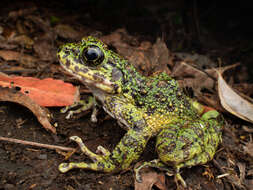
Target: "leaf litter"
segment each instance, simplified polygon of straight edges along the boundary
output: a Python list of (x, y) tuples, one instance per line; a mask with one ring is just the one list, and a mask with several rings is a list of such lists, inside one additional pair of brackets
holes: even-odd
[[(241, 96), (232, 89), (225, 81), (222, 76), (222, 73), (226, 71), (228, 68), (224, 68), (226, 69), (221, 70), (217, 70), (218, 76), (218, 91), (220, 99), (222, 105), (227, 111), (240, 118), (249, 122), (253, 123), (253, 104), (248, 101)], [(231, 65), (229, 68), (234, 67), (238, 65), (237, 64), (235, 65)]]
[[(93, 20), (92, 14), (86, 11), (79, 15), (65, 14), (67, 17), (57, 15), (55, 11), (51, 12), (41, 6), (29, 6), (33, 8), (10, 9), (7, 20), (7, 24), (1, 20), (0, 45), (2, 55), (0, 59), (1, 71), (7, 70), (11, 73), (18, 73), (24, 76), (39, 78), (64, 78), (59, 67), (54, 54), (58, 46), (69, 41), (78, 40), (83, 36), (91, 34), (98, 35), (121, 54), (126, 57), (145, 75), (149, 76), (156, 72), (164, 71), (170, 74), (172, 72), (183, 87), (190, 87), (194, 91), (195, 97), (203, 103), (225, 113), (227, 123), (225, 127), (223, 144), (221, 146), (221, 150), (216, 153), (216, 161), (208, 163), (215, 178), (206, 182), (211, 184), (218, 189), (252, 189), (252, 147), (251, 132), (252, 126), (248, 123), (243, 123), (230, 116), (219, 104), (217, 94), (215, 70), (216, 65), (212, 65), (209, 56), (194, 54), (188, 56), (173, 52), (173, 44), (169, 51), (166, 45), (172, 43), (179, 47), (178, 41), (184, 42), (188, 38), (177, 38), (176, 34), (182, 31), (174, 31), (173, 24), (168, 38), (161, 40), (153, 38), (152, 42), (148, 39), (140, 40), (143, 36), (130, 35), (125, 29), (110, 30), (111, 35), (102, 35), (109, 32), (101, 32), (102, 25)], [(56, 169), (58, 162), (54, 165), (48, 161), (45, 166), (38, 168), (43, 177), (31, 180), (19, 174), (16, 170), (11, 171), (18, 177), (22, 179), (20, 185), (23, 189), (41, 187), (57, 189), (56, 185), (66, 189), (96, 189), (101, 188), (97, 182), (101, 180), (101, 184), (107, 184), (108, 189), (133, 189), (132, 177), (126, 172), (115, 179), (115, 175), (105, 175), (94, 172), (85, 172), (77, 170), (65, 175), (58, 175), (57, 170), (54, 171), (52, 176), (48, 176), (44, 170), (50, 166)], [(97, 143), (104, 144), (110, 142), (107, 147), (112, 147), (119, 141), (121, 132), (118, 126), (114, 126), (114, 121), (109, 119), (104, 122), (102, 113), (99, 119), (99, 130), (88, 125), (89, 121), (84, 123), (83, 118), (76, 120), (67, 121), (53, 109), (51, 109), (56, 115), (56, 119), (59, 123), (60, 128), (56, 128), (59, 135), (52, 137), (43, 131), (25, 130), (18, 138), (25, 136), (27, 138), (34, 137), (38, 142), (44, 135), (47, 142), (58, 142), (68, 144), (68, 136), (78, 134), (86, 138), (92, 148), (96, 149)], [(18, 152), (16, 148), (3, 143), (2, 147), (18, 158), (17, 154), (23, 159), (16, 159), (26, 167), (26, 158), (30, 167), (35, 168), (39, 166), (40, 161), (33, 158), (31, 152), (25, 154), (25, 150)], [(198, 166), (188, 170), (186, 168), (186, 180), (196, 181), (195, 185), (190, 185), (189, 189), (204, 189), (205, 181), (200, 181), (198, 176), (192, 177), (191, 172), (202, 170), (203, 166)], [(12, 183), (18, 186), (13, 179), (8, 171), (4, 170), (3, 178), (6, 183), (6, 187)], [(158, 180), (157, 173), (153, 173), (147, 185), (147, 189)], [(2, 132), (7, 129), (5, 120), (0, 120)], [(173, 184), (173, 178), (169, 176), (163, 184)], [(67, 80), (75, 84), (81, 84), (77, 81), (68, 77)], [(83, 156), (71, 155), (74, 159), (83, 160)], [(243, 81), (245, 85), (244, 93), (250, 87), (249, 83)], [(88, 93), (87, 89), (81, 85), (80, 92)], [(45, 176), (47, 176), (48, 187), (42, 183)], [(58, 19), (52, 24), (51, 19), (54, 15)], [(58, 160), (55, 154), (51, 154), (53, 158), (53, 162)], [(3, 167), (10, 160), (3, 157), (4, 162)], [(14, 135), (18, 134), (22, 129), (15, 129)], [(8, 56), (4, 55), (6, 50), (11, 50)], [(242, 81), (239, 81), (238, 88), (242, 88)], [(87, 19), (93, 24), (85, 23)], [(230, 106), (226, 98), (225, 103)], [(109, 138), (112, 133), (114, 138)], [(30, 173), (34, 172), (29, 167)], [(76, 24), (82, 20), (82, 24)], [(175, 59), (181, 59), (180, 63)], [(232, 81), (232, 83), (231, 88), (235, 86)], [(207, 64), (202, 66), (203, 61)], [(30, 131), (33, 134), (27, 135)], [(206, 66), (211, 64), (211, 68)], [(195, 66), (199, 64), (201, 68)], [(203, 92), (204, 88), (208, 92)], [(45, 10), (48, 15), (45, 16)], [(150, 155), (144, 157), (150, 158)], [(8, 135), (9, 133), (2, 133)]]

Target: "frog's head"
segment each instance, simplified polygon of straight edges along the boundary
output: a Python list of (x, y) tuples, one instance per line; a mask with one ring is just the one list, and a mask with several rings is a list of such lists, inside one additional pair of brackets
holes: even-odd
[(123, 74), (121, 69), (126, 61), (115, 53), (107, 49), (107, 46), (99, 40), (91, 36), (82, 39), (80, 43), (70, 43), (66, 44), (59, 48), (57, 55), (60, 62), (64, 69), (66, 70), (76, 77), (88, 86), (93, 88), (97, 88), (107, 93), (121, 93), (121, 84)]

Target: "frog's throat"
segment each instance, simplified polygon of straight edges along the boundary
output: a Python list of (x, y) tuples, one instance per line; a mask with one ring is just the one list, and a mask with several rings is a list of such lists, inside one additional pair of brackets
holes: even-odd
[(99, 89), (105, 92), (113, 94), (118, 93), (122, 90), (118, 88), (116, 89), (115, 90), (115, 85), (110, 81), (105, 78), (97, 78), (95, 79), (91, 73), (87, 72), (85, 73), (81, 72), (75, 73), (77, 72), (73, 71), (73, 68), (68, 68), (65, 64), (60, 61), (61, 66), (68, 72), (82, 82), (88, 86), (94, 86), (94, 87)]

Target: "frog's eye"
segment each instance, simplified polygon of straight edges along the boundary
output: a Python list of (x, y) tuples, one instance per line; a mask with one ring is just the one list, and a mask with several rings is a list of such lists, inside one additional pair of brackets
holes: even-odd
[(104, 54), (99, 47), (98, 47), (94, 45), (90, 46), (85, 49), (84, 50), (82, 54), (82, 58), (84, 59), (84, 62), (86, 62), (90, 64), (96, 65), (100, 64), (103, 60), (104, 58)]

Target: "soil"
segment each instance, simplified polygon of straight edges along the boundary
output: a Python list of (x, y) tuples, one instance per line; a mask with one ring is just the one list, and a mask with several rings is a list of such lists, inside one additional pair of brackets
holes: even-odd
[[(247, 27), (251, 24), (250, 17), (251, 12), (247, 7), (247, 3), (243, 3), (238, 11), (237, 4), (230, 3), (233, 8), (223, 9), (219, 1), (210, 2), (208, 7), (199, 1), (170, 1), (135, 1), (81, 1), (77, 0), (69, 1), (26, 1), (22, 0), (9, 2), (2, 0), (0, 4), (0, 26), (4, 31), (0, 33), (1, 41), (0, 50), (11, 50), (25, 53), (37, 58), (36, 64), (22, 63), (18, 60), (7, 60), (0, 58), (0, 69), (7, 74), (12, 74), (42, 78), (51, 77), (71, 82), (75, 85), (82, 84), (61, 72), (55, 53), (58, 46), (69, 41), (77, 41), (83, 36), (92, 35), (103, 37), (123, 28), (128, 32), (122, 34), (123, 38), (127, 39), (129, 48), (140, 47), (141, 41), (148, 41), (153, 44), (158, 36), (162, 38), (170, 51), (190, 52), (194, 51), (208, 56), (216, 62), (219, 57), (228, 65), (241, 62), (241, 66), (232, 73), (231, 83), (242, 84), (246, 85), (243, 92), (251, 92), (248, 96), (252, 96), (252, 58), (252, 31)], [(63, 174), (58, 171), (58, 165), (64, 161), (64, 152), (37, 147), (0, 141), (0, 190), (30, 189), (37, 190), (101, 190), (134, 190), (134, 176), (132, 168), (121, 173), (109, 174), (76, 169)], [(53, 123), (57, 123), (57, 134), (46, 131), (28, 109), (20, 105), (10, 102), (0, 102), (0, 136), (47, 144), (71, 147), (79, 147), (68, 139), (73, 135), (81, 137), (89, 148), (95, 152), (98, 145), (102, 145), (111, 151), (120, 140), (125, 132), (119, 125), (102, 110), (99, 111), (98, 122), (93, 124), (90, 120), (90, 111), (67, 120), (58, 107), (48, 108), (53, 115)], [(220, 190), (245, 189), (253, 189), (253, 165), (252, 124), (237, 118), (223, 110), (223, 114), (226, 121), (223, 134), (223, 140), (213, 160), (204, 165), (182, 169), (182, 175), (188, 185), (187, 189)], [(155, 139), (151, 139), (139, 161), (151, 160), (156, 158), (155, 147)], [(12, 35), (21, 34), (22, 29), (25, 35), (34, 40), (33, 48), (26, 47), (27, 43), (11, 42)], [(166, 176), (165, 184), (167, 189), (183, 189), (183, 186), (176, 186), (173, 176)], [(67, 161), (91, 161), (78, 150)], [(66, 24), (72, 28), (58, 31), (54, 28), (60, 24)], [(85, 87), (81, 85), (82, 98), (86, 97)], [(44, 49), (39, 39), (47, 42)], [(48, 56), (44, 56), (46, 49), (50, 49)], [(213, 93), (207, 90), (202, 93)], [(39, 19), (45, 21), (40, 24)], [(197, 33), (200, 27), (201, 34)], [(160, 189), (155, 186), (151, 189)], [(214, 88), (214, 94), (218, 92)]]

